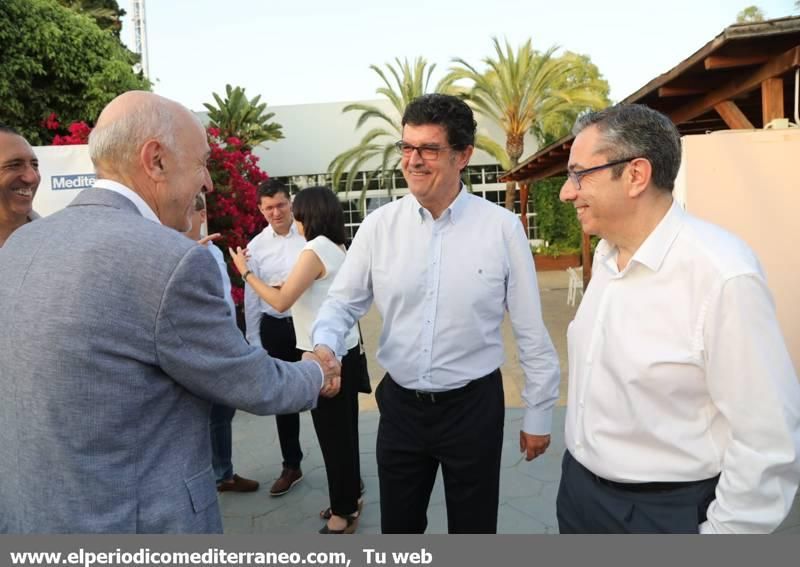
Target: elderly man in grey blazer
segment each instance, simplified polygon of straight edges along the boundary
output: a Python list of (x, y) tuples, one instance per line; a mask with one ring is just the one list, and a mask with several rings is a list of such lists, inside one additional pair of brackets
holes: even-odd
[(0, 443), (0, 532), (23, 533), (96, 532), (132, 533), (222, 532), (209, 443), (209, 408), (212, 401), (261, 415), (294, 412), (315, 407), (318, 395), (335, 395), (339, 385), (339, 368), (334, 364), (323, 366), (316, 360), (288, 363), (271, 358), (261, 347), (248, 345), (230, 318), (213, 257), (180, 233), (189, 228), (195, 195), (214, 189), (206, 165), (210, 153), (203, 127), (185, 107), (151, 93), (130, 92), (118, 97), (104, 109), (90, 138), (89, 149), (98, 179), (94, 188), (82, 192), (67, 209), (18, 229), (0, 251)]

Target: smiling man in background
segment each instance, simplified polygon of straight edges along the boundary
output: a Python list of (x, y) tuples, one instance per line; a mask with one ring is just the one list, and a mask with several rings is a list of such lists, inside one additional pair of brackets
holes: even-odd
[(27, 140), (12, 128), (0, 124), (0, 247), (2, 247), (11, 234), (20, 227), (38, 217), (32, 208), (32, 203), (41, 179), (38, 168), (38, 160)]

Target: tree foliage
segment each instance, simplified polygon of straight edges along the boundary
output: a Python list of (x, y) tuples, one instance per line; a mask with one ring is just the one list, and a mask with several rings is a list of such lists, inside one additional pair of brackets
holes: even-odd
[(266, 112), (267, 103), (259, 103), (261, 96), (258, 95), (252, 99), (248, 99), (242, 87), (233, 87), (228, 84), (225, 88), (225, 98), (223, 99), (216, 93), (212, 93), (216, 105), (205, 103), (211, 127), (217, 129), (221, 138), (235, 137), (239, 139), (244, 148), (250, 149), (264, 142), (283, 139), (282, 126), (275, 122), (270, 122), (275, 113)]
[(117, 0), (58, 0), (59, 3), (68, 8), (85, 14), (94, 19), (96, 24), (103, 30), (111, 30), (118, 38), (122, 27), (121, 18), (126, 14), (125, 10), (120, 9)]
[(736, 23), (755, 23), (764, 21), (766, 19), (763, 10), (759, 7), (755, 5), (751, 5), (741, 10), (736, 17)]
[(567, 92), (575, 89), (593, 93), (599, 98), (599, 105), (584, 107), (580, 105), (562, 105), (543, 116), (535, 122), (532, 131), (543, 147), (548, 145), (569, 134), (579, 114), (589, 108), (596, 110), (610, 105), (610, 88), (608, 83), (602, 76), (597, 66), (593, 63), (588, 55), (578, 54), (567, 51), (560, 58), (568, 63), (569, 71), (556, 79), (553, 90)]
[(131, 69), (137, 56), (125, 48), (111, 32), (101, 30), (91, 18), (64, 7), (54, 0), (3, 0), (0, 4), (0, 81), (0, 121), (15, 127), (35, 145), (48, 141), (48, 132), (42, 121), (54, 111), (64, 122), (83, 121), (93, 123), (104, 106), (120, 93), (130, 90), (150, 88), (150, 83)]
[(361, 112), (355, 128), (360, 129), (369, 121), (373, 119), (379, 123), (367, 131), (357, 145), (336, 156), (329, 166), (334, 190), (352, 191), (359, 172), (368, 169), (369, 165), (378, 160), (380, 165), (368, 173), (362, 192), (362, 201), (364, 193), (372, 180), (378, 177), (385, 183), (398, 167), (400, 159), (394, 148), (394, 143), (402, 137), (401, 117), (408, 103), (415, 98), (431, 92), (444, 92), (445, 86), (440, 82), (430, 90), (431, 76), (435, 69), (435, 64), (429, 64), (423, 57), (418, 57), (413, 62), (396, 58), (394, 64), (386, 63), (384, 69), (376, 65), (369, 66), (380, 78), (383, 84), (375, 92), (389, 100), (392, 106), (392, 111), (388, 113), (373, 105), (356, 103), (345, 106), (343, 112)]
[[(557, 57), (555, 45), (542, 53), (533, 48), (530, 39), (515, 50), (507, 41), (503, 46), (497, 38), (493, 38), (494, 55), (483, 59), (485, 69), (481, 70), (462, 59), (456, 58), (445, 80), (449, 85), (465, 79), (470, 85), (461, 94), (476, 111), (499, 126), (505, 134), (504, 147), (500, 144), (488, 145), (486, 138), (478, 138), (477, 146), (495, 157), (502, 166), (509, 169), (517, 165), (524, 151), (524, 137), (527, 132), (533, 132), (543, 140), (561, 129), (566, 121), (587, 109), (597, 109), (608, 105), (608, 86), (596, 70), (587, 68), (589, 57), (568, 53)], [(508, 183), (506, 191), (506, 207), (513, 211), (516, 195), (516, 183)]]
[(535, 182), (532, 197), (537, 215), (538, 238), (548, 242), (553, 249), (564, 248), (581, 248), (582, 232), (580, 224), (577, 219), (574, 206), (570, 203), (561, 202), (559, 198), (559, 192), (565, 181), (565, 177), (561, 176), (542, 180)]

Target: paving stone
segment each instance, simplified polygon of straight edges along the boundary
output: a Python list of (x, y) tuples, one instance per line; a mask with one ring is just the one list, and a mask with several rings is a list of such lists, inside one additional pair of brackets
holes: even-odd
[(547, 527), (544, 523), (536, 521), (528, 515), (523, 513), (516, 509), (509, 507), (502, 507), (502, 513), (498, 517), (498, 533), (507, 534), (540, 534), (547, 533)]

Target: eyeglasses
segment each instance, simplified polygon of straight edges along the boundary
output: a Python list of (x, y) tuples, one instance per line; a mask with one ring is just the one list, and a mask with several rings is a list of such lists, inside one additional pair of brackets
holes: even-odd
[(582, 178), (592, 173), (611, 167), (621, 164), (630, 162), (641, 158), (637, 156), (638, 157), (633, 157), (616, 160), (597, 166), (585, 169), (568, 171), (567, 176), (569, 179), (575, 186), (576, 190), (580, 191), (581, 189), (580, 183)]
[(439, 153), (451, 148), (451, 146), (416, 146), (406, 143), (401, 140), (395, 143), (394, 145), (396, 149), (403, 157), (410, 158), (415, 150), (423, 160), (434, 161), (438, 159)]
[(288, 209), (292, 204), (288, 201), (281, 201), (273, 205), (267, 206), (262, 206), (261, 211), (268, 214), (274, 211), (284, 211)]

